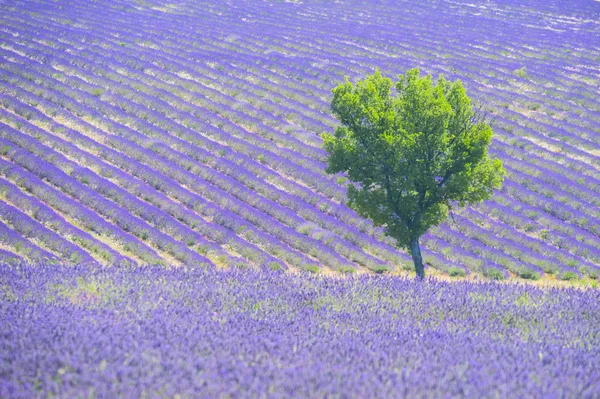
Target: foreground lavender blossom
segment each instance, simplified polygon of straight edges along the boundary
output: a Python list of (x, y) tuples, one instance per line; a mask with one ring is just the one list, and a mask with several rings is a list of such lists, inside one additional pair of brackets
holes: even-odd
[(0, 397), (16, 398), (49, 397), (337, 397), (598, 397), (600, 393), (600, 290), (553, 289), (544, 290), (530, 286), (440, 282), (431, 280), (422, 284), (396, 277), (356, 277), (343, 279), (248, 270), (166, 270), (161, 268), (99, 269), (81, 266), (0, 266)]

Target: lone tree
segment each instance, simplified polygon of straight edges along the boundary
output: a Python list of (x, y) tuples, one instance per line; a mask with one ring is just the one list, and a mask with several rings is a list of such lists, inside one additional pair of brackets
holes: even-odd
[(341, 122), (334, 135), (323, 134), (324, 147), (329, 154), (327, 173), (347, 172), (352, 183), (348, 188), (348, 204), (360, 214), (373, 220), (374, 224), (384, 226), (387, 234), (395, 239), (398, 246), (408, 249), (412, 256), (417, 276), (422, 280), (425, 276), (419, 241), (420, 237), (431, 227), (444, 221), (451, 206), (463, 206), (489, 199), (493, 189), (501, 186), (505, 172), (500, 160), (488, 158), (487, 150), (492, 136), (492, 130), (482, 117), (475, 112), (460, 81), (449, 82), (441, 76), (434, 85), (430, 74), (421, 78), (419, 69), (412, 69), (400, 76), (392, 93), (392, 80), (381, 76), (380, 70), (353, 85), (349, 80), (333, 89), (332, 111)]

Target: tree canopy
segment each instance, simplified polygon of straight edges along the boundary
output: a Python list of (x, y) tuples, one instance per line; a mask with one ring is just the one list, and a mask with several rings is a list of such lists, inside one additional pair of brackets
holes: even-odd
[(327, 173), (346, 172), (353, 183), (348, 186), (348, 204), (360, 214), (373, 220), (374, 224), (384, 226), (387, 234), (395, 239), (398, 246), (410, 250), (418, 277), (424, 278), (424, 269), (418, 240), (429, 228), (444, 221), (450, 208), (479, 202), (489, 198), (494, 189), (501, 186), (505, 172), (501, 162), (487, 156), (493, 130), (475, 111), (460, 80), (449, 82), (441, 75), (434, 85), (431, 75), (421, 76), (418, 69), (411, 69), (399, 77), (394, 87), (390, 79), (382, 76), (379, 70), (354, 85), (348, 80), (333, 89), (332, 110), (340, 122), (333, 135), (323, 134), (324, 147), (329, 154)]

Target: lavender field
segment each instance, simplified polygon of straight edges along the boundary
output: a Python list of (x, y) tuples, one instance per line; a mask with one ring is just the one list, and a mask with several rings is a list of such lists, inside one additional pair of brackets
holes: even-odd
[(347, 179), (325, 174), (326, 156), (320, 135), (338, 125), (329, 110), (332, 88), (347, 76), (355, 81), (377, 68), (392, 77), (415, 65), (425, 72), (462, 80), (469, 94), (495, 119), (491, 155), (500, 158), (508, 172), (503, 188), (484, 204), (455, 212), (453, 219), (423, 237), (425, 263), (432, 272), (498, 278), (596, 279), (600, 269), (600, 7), (599, 2), (532, 1), (523, 6), (511, 1), (490, 1), (479, 4), (450, 1), (406, 2), (252, 2), (68, 1), (0, 2), (0, 259), (6, 263), (57, 263), (102, 265), (151, 264), (356, 272), (392, 272), (412, 268), (410, 257), (379, 229), (345, 206)]
[[(310, 1), (0, 0), (0, 398), (231, 397), (265, 398), (478, 397), (600, 398), (600, 223), (600, 2), (590, 0), (384, 1)], [(481, 205), (455, 210), (449, 220), (421, 238), (427, 273), (436, 278), (413, 282), (412, 259), (378, 228), (346, 206), (347, 175), (328, 175), (321, 133), (332, 133), (338, 123), (330, 111), (331, 90), (347, 77), (355, 82), (376, 69), (392, 78), (411, 68), (463, 82), (469, 96), (491, 117), (494, 134), (489, 154), (501, 160), (507, 172), (503, 187)]]

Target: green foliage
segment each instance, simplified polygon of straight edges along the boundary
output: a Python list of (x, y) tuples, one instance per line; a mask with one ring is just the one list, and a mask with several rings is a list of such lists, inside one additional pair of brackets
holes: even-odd
[(339, 176), (341, 177), (337, 177), (336, 181), (338, 184), (342, 184), (346, 182), (347, 178), (343, 176)]
[(400, 264), (400, 267), (401, 269), (406, 271), (410, 271), (414, 269), (414, 265), (413, 265), (408, 262), (404, 262)]
[(206, 255), (208, 252), (208, 246), (204, 245), (200, 245), (202, 246), (198, 246), (196, 249), (197, 252), (203, 255)]
[(384, 226), (387, 234), (396, 239), (398, 246), (407, 248), (431, 227), (444, 221), (451, 206), (475, 203), (489, 198), (494, 188), (500, 187), (505, 172), (500, 161), (488, 157), (487, 151), (492, 135), (492, 129), (476, 115), (460, 81), (450, 82), (440, 76), (435, 85), (430, 75), (421, 77), (418, 69), (411, 69), (395, 83), (396, 94), (392, 96), (392, 81), (382, 76), (379, 71), (354, 84), (347, 80), (333, 89), (332, 111), (341, 122), (333, 135), (323, 134), (324, 147), (329, 154), (327, 173), (347, 172), (352, 183), (348, 187), (348, 204), (361, 215), (372, 219), (375, 224)]
[(282, 266), (279, 263), (275, 262), (270, 262), (269, 264), (269, 268), (274, 271), (282, 270)]
[(521, 278), (533, 280), (539, 280), (540, 276), (540, 274), (529, 269), (524, 268), (520, 268), (522, 269), (518, 270), (518, 274)]
[(466, 272), (462, 269), (454, 266), (452, 268), (451, 266), (448, 272), (450, 276), (455, 277), (464, 277), (466, 276)]
[(493, 280), (503, 280), (505, 279), (505, 275), (503, 271), (499, 269), (491, 268), (484, 273), (486, 277), (487, 277)]
[(351, 274), (356, 272), (356, 269), (350, 266), (339, 266), (337, 269), (338, 272), (345, 274)]
[(558, 277), (562, 280), (569, 281), (578, 279), (579, 277), (576, 273), (571, 271), (568, 271), (563, 273)]
[(522, 78), (526, 78), (527, 76), (527, 71), (526, 67), (521, 67), (521, 68), (513, 70), (513, 73), (518, 76)]
[(314, 265), (308, 265), (304, 267), (304, 271), (305, 270), (312, 273), (317, 274), (321, 272), (320, 268), (318, 266)]

